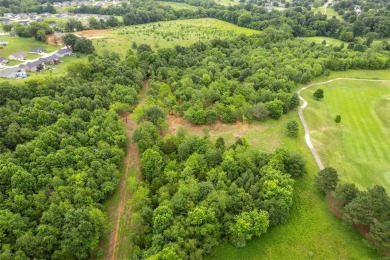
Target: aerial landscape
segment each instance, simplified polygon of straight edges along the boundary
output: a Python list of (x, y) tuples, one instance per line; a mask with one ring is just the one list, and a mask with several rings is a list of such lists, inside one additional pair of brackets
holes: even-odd
[(0, 259), (152, 259), (390, 259), (390, 1), (381, 0), (0, 0)]

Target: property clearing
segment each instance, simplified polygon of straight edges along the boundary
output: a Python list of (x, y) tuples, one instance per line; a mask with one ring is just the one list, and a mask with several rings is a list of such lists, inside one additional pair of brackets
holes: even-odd
[(120, 27), (110, 30), (92, 30), (77, 32), (77, 35), (83, 36), (92, 39), (97, 52), (101, 53), (107, 50), (113, 51), (121, 55), (125, 55), (128, 49), (131, 48), (133, 43), (138, 45), (143, 44), (149, 44), (152, 49), (165, 48), (170, 48), (177, 45), (184, 46), (189, 46), (194, 43), (200, 41), (209, 41), (218, 38), (231, 38), (243, 34), (247, 35), (252, 34), (259, 33), (259, 31), (254, 30), (237, 26), (227, 22), (209, 18), (204, 18), (200, 19), (196, 19), (169, 21), (164, 21), (140, 25)]

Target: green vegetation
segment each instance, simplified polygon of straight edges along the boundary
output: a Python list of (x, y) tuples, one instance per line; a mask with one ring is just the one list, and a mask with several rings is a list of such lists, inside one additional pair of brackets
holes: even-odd
[(375, 106), (375, 111), (379, 118), (382, 122), (387, 128), (390, 128), (390, 96), (387, 96), (378, 101)]
[(164, 6), (170, 6), (172, 9), (177, 10), (187, 10), (194, 11), (198, 10), (198, 8), (194, 6), (187, 4), (178, 2), (160, 1), (159, 0), (159, 4), (163, 5)]
[(89, 37), (103, 37), (100, 39), (93, 39), (96, 50), (100, 53), (107, 49), (118, 53), (124, 55), (134, 42), (138, 45), (144, 43), (148, 43), (154, 49), (173, 47), (177, 45), (184, 46), (188, 46), (199, 41), (210, 41), (216, 38), (232, 38), (243, 33), (247, 35), (258, 33), (257, 31), (236, 26), (232, 24), (218, 20), (206, 18), (207, 19), (196, 19), (159, 22), (142, 25), (136, 25), (117, 28), (113, 30), (96, 32), (92, 35), (87, 32), (80, 34)]
[[(45, 48), (46, 52), (52, 52), (59, 49), (60, 48), (56, 46), (52, 46), (42, 42), (38, 41), (33, 38), (12, 37), (8, 36), (0, 36), (0, 39), (5, 41), (8, 42), (8, 45), (3, 47), (0, 52), (0, 56), (7, 58), (9, 55), (18, 52), (23, 51), (27, 53), (30, 49), (38, 47), (42, 47)], [(40, 56), (35, 56), (32, 54), (28, 54), (28, 58), (31, 58), (38, 57)]]
[(215, 0), (215, 2), (221, 5), (226, 6), (231, 6), (238, 5), (240, 3), (239, 0)]
[(345, 42), (342, 41), (334, 38), (328, 37), (303, 37), (300, 39), (308, 40), (306, 41), (317, 43), (315, 44), (320, 44), (325, 40), (327, 45), (339, 46)]
[[(360, 188), (371, 187), (376, 184), (381, 185), (390, 191), (390, 184), (386, 179), (385, 174), (389, 168), (390, 132), (383, 119), (383, 100), (390, 95), (390, 83), (362, 81), (340, 80), (324, 85), (316, 86), (304, 92), (304, 96), (309, 101), (309, 105), (304, 112), (310, 127), (313, 142), (325, 164), (336, 168), (339, 173), (341, 180), (355, 184)], [(326, 95), (322, 102), (312, 102), (310, 97), (317, 88), (324, 88)], [(340, 124), (335, 124), (334, 119), (337, 114), (343, 118)], [(364, 73), (359, 76), (364, 77)], [(345, 72), (343, 75), (348, 76)]]

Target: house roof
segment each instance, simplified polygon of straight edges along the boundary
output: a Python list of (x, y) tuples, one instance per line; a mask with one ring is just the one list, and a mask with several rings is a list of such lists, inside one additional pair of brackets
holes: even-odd
[(18, 53), (14, 53), (9, 56), (20, 57), (25, 57), (28, 55), (24, 52), (16, 52)]
[(8, 60), (8, 59), (1, 57), (0, 58), (0, 62), (2, 62)]
[(38, 59), (38, 60), (31, 62), (29, 62), (23, 65), (23, 67), (33, 68), (34, 67), (42, 64), (43, 62), (44, 64), (44, 60), (42, 59)]
[(66, 54), (71, 53), (73, 52), (69, 49), (62, 49), (58, 50), (55, 54), (63, 55)]
[(50, 56), (43, 59), (47, 62), (52, 61), (59, 59), (59, 55), (58, 57), (56, 54), (54, 54)]
[(30, 49), (29, 52), (42, 52), (46, 50), (42, 47), (35, 47), (37, 48)]

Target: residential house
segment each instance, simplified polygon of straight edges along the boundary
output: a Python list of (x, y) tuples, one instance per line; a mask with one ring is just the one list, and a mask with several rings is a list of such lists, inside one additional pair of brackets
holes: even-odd
[(8, 60), (8, 59), (1, 57), (0, 58), (0, 65), (4, 65), (7, 64)]
[(19, 21), (18, 22), (18, 23), (24, 25), (25, 26), (29, 25), (29, 20), (21, 20)]
[(4, 17), (10, 18), (14, 18), (16, 16), (12, 13), (4, 13)]
[(69, 49), (66, 48), (58, 50), (55, 54), (56, 55), (60, 57), (69, 56), (71, 56), (73, 52)]
[(8, 44), (8, 42), (1, 40), (0, 41), (0, 45), (7, 46)]
[(8, 56), (9, 60), (26, 60), (27, 58), (27, 54), (24, 52), (17, 52), (19, 53), (15, 53)]
[(28, 51), (30, 52), (28, 53), (41, 54), (45, 52), (45, 49), (41, 47), (38, 47), (34, 48)]
[(11, 68), (7, 68), (1, 71), (0, 72), (0, 77), (7, 78), (26, 78), (27, 76), (26, 72), (23, 68), (13, 67)]
[(8, 25), (13, 24), (14, 21), (8, 18), (0, 18), (0, 20), (4, 25)]
[(44, 58), (44, 63), (47, 64), (59, 64), (60, 62), (59, 56), (55, 54), (52, 55), (48, 57)]
[(29, 62), (25, 64), (22, 64), (18, 67), (21, 68), (22, 68), (29, 72), (38, 72), (44, 69), (44, 60), (42, 59), (38, 59), (38, 60), (31, 62)]
[(38, 22), (42, 22), (45, 20), (43, 18), (39, 17), (38, 17), (34, 20)]

